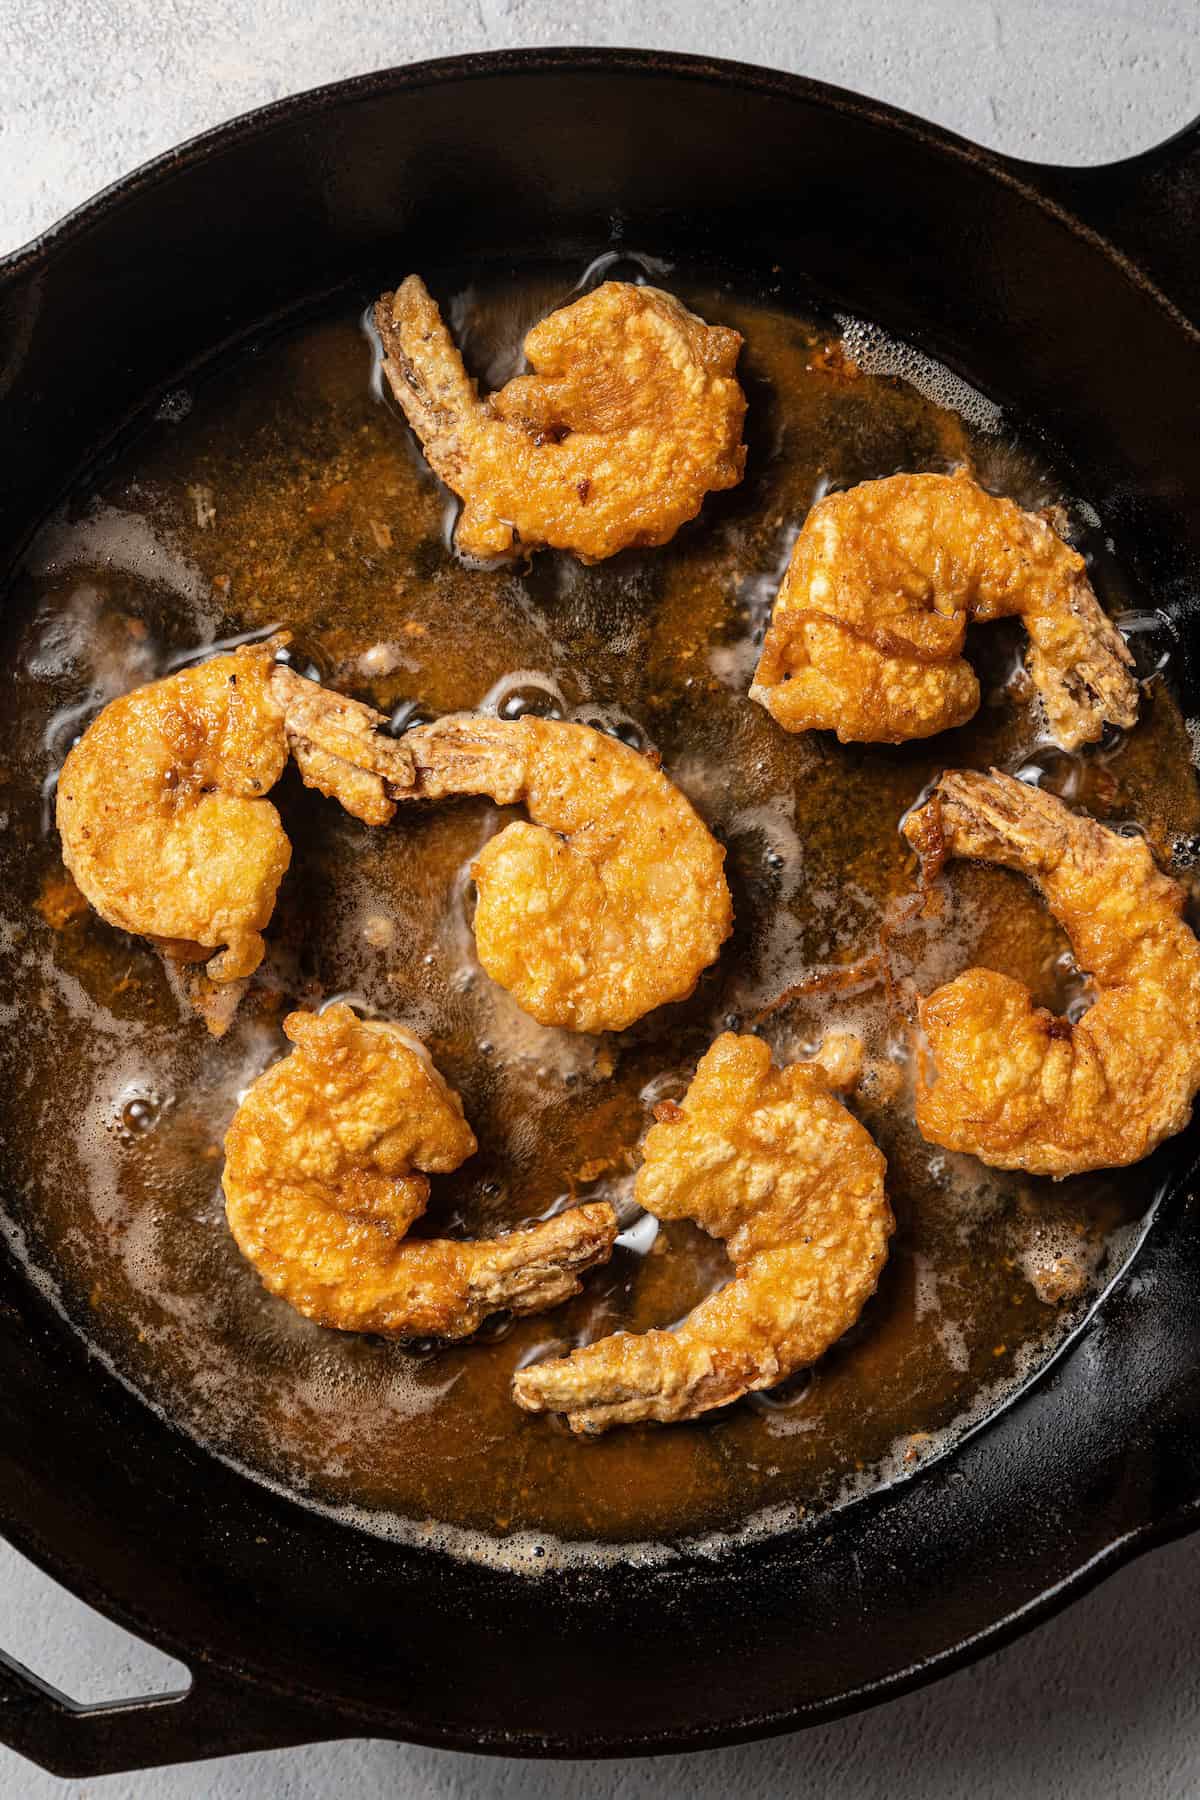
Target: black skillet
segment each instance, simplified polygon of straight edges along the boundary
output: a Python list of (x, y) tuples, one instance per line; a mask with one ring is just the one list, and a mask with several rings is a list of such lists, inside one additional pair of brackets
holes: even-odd
[[(763, 280), (778, 266), (785, 292), (822, 293), (927, 348), (1045, 433), (1102, 513), (1146, 602), (1173, 613), (1183, 644), (1172, 671), (1184, 708), (1200, 712), (1191, 610), (1200, 589), (1200, 312), (1200, 129), (1117, 167), (1077, 172), (1008, 162), (891, 110), (799, 79), (730, 64), (634, 52), (556, 51), (461, 58), (345, 82), (240, 119), (132, 174), (0, 269), (0, 557), (12, 556), (79, 467), (194, 360), (321, 292), (418, 267), (628, 244)], [(0, 1267), (0, 1529), (73, 1591), (187, 1663), (193, 1684), (182, 1696), (81, 1709), (0, 1658), (0, 1738), (57, 1772), (79, 1776), (323, 1738), (368, 1734), (513, 1755), (598, 1756), (698, 1747), (778, 1732), (882, 1700), (1003, 1643), (1143, 1547), (1190, 1528), (1200, 1507), (1200, 1217), (1189, 1187), (1194, 1131), (1126, 1178), (1148, 1197), (1165, 1177), (1167, 1190), (1134, 1265), (1047, 1373), (983, 1428), (913, 1477), (797, 1532), (714, 1560), (526, 1579), (387, 1544), (299, 1508), (217, 1463), (131, 1396), (39, 1300), (16, 1267)]]

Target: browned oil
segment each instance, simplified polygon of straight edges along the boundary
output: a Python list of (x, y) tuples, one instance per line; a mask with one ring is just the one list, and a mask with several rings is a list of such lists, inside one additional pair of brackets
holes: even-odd
[[(993, 626), (972, 641), (987, 700), (969, 728), (896, 751), (786, 735), (745, 695), (757, 643), (792, 537), (817, 494), (874, 475), (968, 464), (1027, 505), (1061, 504), (1111, 606), (1137, 606), (1099, 532), (1035, 452), (966, 404), (846, 364), (835, 327), (676, 277), (670, 283), (706, 317), (742, 330), (751, 451), (745, 479), (663, 549), (592, 567), (546, 552), (524, 567), (465, 569), (448, 546), (453, 513), (374, 378), (373, 348), (353, 309), (249, 348), (162, 412), (47, 525), (7, 601), (5, 650), (15, 701), (0, 726), (0, 937), (4, 974), (0, 1074), (12, 1236), (74, 1321), (143, 1394), (194, 1436), (263, 1477), (370, 1524), (487, 1555), (509, 1545), (656, 1543), (806, 1511), (920, 1460), (945, 1432), (1045, 1357), (1127, 1247), (1143, 1187), (1102, 1176), (1049, 1185), (934, 1151), (913, 1130), (907, 1077), (912, 996), (977, 960), (1022, 976), (1047, 1003), (1079, 1002), (1065, 941), (1024, 882), (997, 871), (955, 866), (940, 916), (911, 917), (916, 870), (896, 827), (942, 766), (1023, 768), (1103, 816), (1138, 822), (1163, 854), (1200, 822), (1186, 731), (1164, 686), (1151, 684), (1137, 731), (1079, 760), (1045, 750), (1018, 680), (1020, 633)], [(692, 999), (603, 1041), (539, 1028), (481, 974), (472, 952), (467, 866), (503, 816), (484, 802), (444, 806), (372, 831), (287, 777), (278, 795), (295, 847), (261, 976), (225, 1039), (210, 1039), (150, 950), (72, 903), (51, 824), (53, 776), (72, 740), (106, 700), (217, 640), (280, 624), (295, 632), (299, 662), (382, 709), (417, 716), (487, 704), (589, 719), (654, 748), (728, 848), (737, 929)], [(725, 1025), (748, 1027), (788, 987), (877, 954), (886, 939), (888, 982), (818, 992), (766, 1013), (761, 1028), (781, 1059), (811, 1048), (830, 1024), (860, 1028), (878, 1066), (860, 1112), (887, 1152), (898, 1229), (884, 1279), (856, 1329), (808, 1376), (691, 1426), (625, 1429), (588, 1443), (510, 1403), (512, 1369), (549, 1350), (677, 1319), (724, 1275), (724, 1254), (696, 1229), (639, 1219), (630, 1194), (638, 1144), (656, 1100), (681, 1093), (698, 1056)], [(629, 1231), (573, 1304), (453, 1348), (409, 1347), (321, 1330), (266, 1294), (224, 1227), (220, 1143), (241, 1091), (282, 1050), (281, 1015), (343, 993), (418, 1030), (465, 1101), (481, 1150), (436, 1189), (423, 1230), (491, 1232), (585, 1196), (615, 1198)], [(569, 294), (579, 271), (555, 271), (456, 294), (449, 313), (476, 371), (493, 384), (517, 369), (523, 329)], [(1078, 1290), (1051, 1304), (1045, 1271), (1064, 1254)]]

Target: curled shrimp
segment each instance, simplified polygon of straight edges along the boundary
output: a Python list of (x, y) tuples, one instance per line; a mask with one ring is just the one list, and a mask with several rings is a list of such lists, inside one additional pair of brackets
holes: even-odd
[(1136, 722), (1138, 693), (1129, 647), (1092, 592), (1083, 559), (1041, 518), (984, 491), (964, 469), (952, 475), (902, 474), (829, 495), (808, 514), (776, 601), (751, 693), (787, 730), (834, 729), (841, 741), (899, 743), (961, 725), (977, 711), (979, 682), (962, 655), (967, 621), (1020, 616), (1030, 639), (1028, 671), (1055, 741), (1067, 750), (1100, 738), (1105, 724), (1128, 728)]
[(395, 810), (385, 791), (389, 769), (404, 776), (408, 764), (379, 732), (383, 717), (274, 663), (284, 636), (223, 654), (127, 693), (105, 707), (69, 754), (60, 775), (56, 804), (64, 861), (87, 900), (107, 921), (184, 957), (215, 950), (205, 971), (214, 983), (234, 982), (253, 974), (264, 953), (263, 936), (292, 853), (277, 810), (266, 797), (283, 772), (290, 746), (304, 778), (367, 823), (385, 823)]
[(649, 758), (591, 727), (527, 716), (511, 722), (463, 713), (409, 731), (398, 746), (411, 758), (411, 783), (400, 800), (483, 794), (503, 805), (524, 805), (532, 821), (511, 823), (485, 845), (472, 867), (478, 898), (473, 929), (481, 965), (537, 1021), (585, 1032), (622, 1029), (655, 1007), (688, 997), (732, 928), (732, 904), (723, 872), (724, 852), (682, 794)]
[(660, 289), (610, 281), (541, 321), (525, 338), (524, 351), (534, 373), (517, 377), (485, 400), (480, 398), (433, 299), (419, 277), (411, 276), (374, 308), (384, 353), (383, 372), (437, 475), (464, 501), (456, 530), (456, 545), (466, 555), (485, 558), (547, 545), (574, 551), (587, 561), (601, 560), (630, 545), (664, 545), (699, 509), (706, 493), (740, 482), (746, 458), (740, 433), (747, 404), (733, 372), (743, 339), (734, 330), (709, 326)]
[(780, 1381), (819, 1358), (855, 1321), (878, 1284), (894, 1222), (884, 1190), (885, 1158), (833, 1091), (853, 1084), (862, 1061), (858, 1039), (828, 1040), (819, 1058), (778, 1070), (765, 1043), (754, 1037), (723, 1034), (704, 1055), (681, 1105), (666, 1104), (647, 1136), (635, 1190), (638, 1203), (660, 1219), (692, 1219), (725, 1243), (734, 1265), (733, 1278), (674, 1328), (612, 1335), (561, 1358), (527, 1366), (514, 1376), (514, 1399), (525, 1410), (565, 1412), (574, 1432), (592, 1434), (638, 1420), (669, 1422), (689, 1419)]
[(88, 901), (109, 921), (181, 956), (224, 946), (206, 965), (211, 980), (228, 983), (252, 974), (265, 950), (262, 936), (291, 853), (278, 813), (267, 797), (291, 752), (304, 779), (368, 824), (387, 824), (400, 801), (476, 793), (528, 808), (533, 822), (512, 824), (485, 847), (474, 868), (479, 894), (475, 934), (483, 967), (539, 1021), (587, 1031), (622, 1028), (655, 1006), (687, 996), (731, 929), (732, 909), (722, 870), (724, 853), (681, 794), (650, 760), (591, 728), (558, 722), (453, 716), (392, 740), (383, 715), (274, 664), (276, 640), (217, 657), (125, 695), (105, 708), (66, 760), (58, 788), (58, 821), (65, 862)]
[(949, 1149), (970, 1152), (992, 1166), (1058, 1177), (1136, 1162), (1186, 1125), (1200, 1080), (1200, 944), (1182, 916), (1183, 892), (1157, 868), (1147, 845), (1071, 812), (1059, 799), (1001, 773), (944, 774), (929, 801), (905, 821), (905, 833), (919, 851), (998, 863), (1030, 878), (1066, 932), (1078, 965), (1091, 976), (1095, 1001), (1075, 1024), (1037, 1007), (1024, 984), (992, 970), (973, 967), (920, 1002), (920, 1021), (929, 1047), (918, 1071), (916, 1120), (925, 1138)]
[(283, 1026), (295, 1049), (254, 1081), (238, 1108), (225, 1140), (224, 1187), (228, 1222), (235, 1240), (269, 1289), (319, 1325), (395, 1337), (466, 1338), (495, 1312), (536, 1313), (577, 1293), (582, 1272), (609, 1256), (618, 1228), (611, 1206), (592, 1202), (493, 1240), (406, 1239), (405, 1234), (425, 1210), (430, 1190), (427, 1174), (453, 1171), (477, 1147), (460, 1102), (418, 1041), (393, 1024), (360, 1020), (349, 1006), (338, 1002), (319, 1014), (294, 1012)]

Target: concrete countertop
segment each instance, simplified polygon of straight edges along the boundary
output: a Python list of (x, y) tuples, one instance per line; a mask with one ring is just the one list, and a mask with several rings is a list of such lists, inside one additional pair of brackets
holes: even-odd
[[(0, 252), (15, 247), (134, 164), (249, 107), (331, 79), (430, 55), (520, 45), (591, 43), (677, 48), (771, 64), (881, 97), (1011, 154), (1076, 163), (1106, 162), (1168, 137), (1200, 110), (1200, 42), (1194, 0), (1047, 0), (1038, 5), (956, 0), (847, 0), (837, 7), (806, 0), (668, 0), (652, 9), (624, 0), (401, 0), (370, 10), (348, 0), (88, 0), (67, 9), (47, 0), (0, 0)], [(1188, 1541), (1151, 1553), (1027, 1639), (938, 1685), (866, 1715), (775, 1742), (692, 1757), (585, 1765), (524, 1765), (367, 1742), (312, 1747), (79, 1784), (59, 1782), (0, 1750), (0, 1800), (86, 1795), (89, 1800), (231, 1800), (333, 1795), (544, 1800), (627, 1800), (682, 1793), (709, 1800), (819, 1795), (826, 1800), (1078, 1800), (1119, 1795), (1184, 1800), (1200, 1794), (1200, 1682), (1194, 1662), (1200, 1606), (1200, 1558)], [(172, 1665), (64, 1594), (13, 1552), (0, 1545), (0, 1644), (82, 1701), (175, 1687)]]

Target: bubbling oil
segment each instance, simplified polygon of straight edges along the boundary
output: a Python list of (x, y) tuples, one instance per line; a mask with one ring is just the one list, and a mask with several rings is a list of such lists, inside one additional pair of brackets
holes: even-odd
[[(972, 725), (929, 743), (889, 750), (786, 735), (745, 694), (773, 596), (804, 513), (823, 492), (901, 468), (948, 469), (963, 461), (1026, 505), (1058, 505), (1112, 609), (1148, 619), (1097, 519), (987, 401), (855, 320), (847, 354), (836, 321), (799, 317), (646, 259), (617, 264), (623, 278), (666, 281), (707, 318), (743, 331), (750, 454), (742, 487), (715, 497), (669, 547), (591, 567), (545, 552), (524, 566), (466, 569), (451, 552), (452, 511), (386, 396), (355, 307), (250, 347), (166, 407), (46, 525), (17, 576), (4, 618), (15, 703), (0, 727), (0, 944), (7, 1232), (35, 1277), (125, 1381), (219, 1456), (358, 1526), (537, 1571), (576, 1557), (657, 1560), (683, 1539), (713, 1550), (748, 1531), (776, 1529), (911, 1468), (1039, 1367), (1132, 1246), (1142, 1189), (1102, 1175), (1052, 1185), (934, 1150), (911, 1125), (911, 999), (974, 961), (1011, 971), (1055, 1006), (1087, 1004), (1062, 936), (1024, 883), (1001, 871), (956, 866), (941, 915), (913, 915), (914, 866), (896, 827), (943, 765), (1000, 765), (1145, 832), (1165, 858), (1200, 827), (1188, 734), (1160, 678), (1151, 683), (1137, 730), (1082, 758), (1053, 753), (1019, 681), (1020, 633), (1003, 624), (971, 637), (986, 700)], [(657, 753), (727, 848), (736, 932), (691, 999), (602, 1039), (541, 1028), (481, 972), (471, 936), (470, 862), (509, 815), (481, 800), (406, 813), (385, 831), (363, 827), (288, 775), (276, 794), (294, 847), (261, 972), (225, 1038), (210, 1039), (147, 946), (107, 927), (70, 894), (50, 820), (57, 767), (90, 718), (114, 695), (212, 648), (284, 624), (296, 665), (391, 714), (394, 731), (457, 708), (582, 720)], [(514, 1369), (609, 1332), (672, 1323), (729, 1275), (723, 1251), (694, 1227), (649, 1220), (632, 1199), (639, 1144), (656, 1102), (681, 1095), (697, 1059), (721, 1029), (759, 1029), (781, 1060), (811, 1051), (831, 1026), (860, 1030), (873, 1063), (859, 1111), (886, 1151), (898, 1230), (880, 1289), (856, 1327), (812, 1372), (696, 1424), (575, 1441), (558, 1420), (519, 1413), (508, 1397)], [(220, 1191), (222, 1135), (246, 1086), (285, 1049), (281, 1017), (341, 994), (416, 1031), (463, 1098), (481, 1150), (437, 1184), (422, 1232), (491, 1233), (590, 1197), (612, 1200), (623, 1227), (613, 1258), (569, 1305), (537, 1319), (493, 1322), (472, 1344), (402, 1346), (320, 1329), (265, 1292), (225, 1229)], [(546, 311), (614, 270), (607, 252), (590, 264), (459, 286), (435, 282), (476, 373), (492, 384), (519, 370), (522, 333)], [(1136, 635), (1152, 661), (1170, 648), (1148, 623)]]

